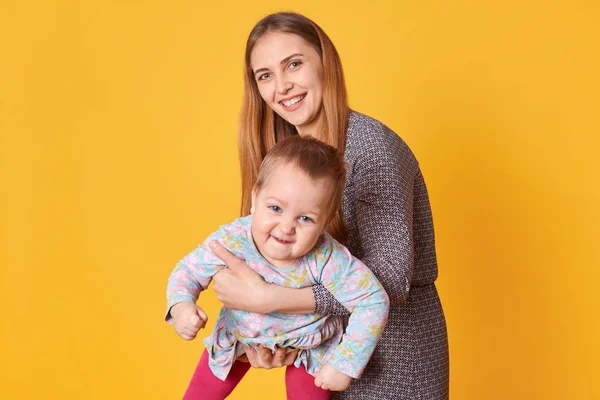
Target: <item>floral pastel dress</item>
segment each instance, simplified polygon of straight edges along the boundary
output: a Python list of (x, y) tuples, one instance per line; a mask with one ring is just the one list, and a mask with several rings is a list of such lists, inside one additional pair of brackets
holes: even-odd
[(169, 311), (173, 305), (185, 301), (196, 302), (201, 291), (207, 288), (213, 276), (226, 265), (212, 253), (208, 246), (209, 241), (217, 240), (256, 271), (268, 282), (292, 288), (309, 287), (316, 284), (323, 284), (351, 313), (344, 333), (345, 318), (337, 316), (314, 314), (287, 314), (281, 313), (259, 314), (223, 307), (211, 335), (203, 341), (209, 354), (209, 365), (215, 376), (222, 380), (226, 378), (236, 358), (245, 352), (242, 343), (254, 348), (262, 345), (270, 348), (285, 347), (299, 350), (294, 366), (304, 365), (309, 373), (314, 374), (326, 363), (354, 378), (360, 377), (380, 337), (387, 320), (389, 300), (382, 286), (373, 274), (362, 262), (351, 255), (347, 249), (326, 233), (321, 236), (312, 250), (297, 260), (294, 266), (283, 268), (277, 268), (264, 259), (257, 249), (251, 235), (252, 216), (248, 215), (222, 226), (176, 265), (168, 280), (167, 295), (167, 323), (171, 320)]

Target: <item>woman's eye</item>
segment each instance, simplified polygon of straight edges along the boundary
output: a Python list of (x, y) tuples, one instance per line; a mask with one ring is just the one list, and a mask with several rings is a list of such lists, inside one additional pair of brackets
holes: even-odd
[(265, 73), (261, 75), (256, 79), (260, 81), (261, 80), (265, 80), (269, 78), (270, 74), (269, 73)]
[(297, 61), (293, 61), (295, 62), (290, 63), (289, 68), (292, 69), (296, 68), (301, 65), (301, 62)]
[(275, 212), (280, 212), (281, 210), (282, 209), (278, 206), (269, 206), (268, 208)]

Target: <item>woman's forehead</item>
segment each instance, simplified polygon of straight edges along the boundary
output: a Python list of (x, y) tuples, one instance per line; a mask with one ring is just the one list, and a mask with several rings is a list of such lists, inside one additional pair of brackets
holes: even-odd
[(305, 56), (310, 56), (317, 52), (302, 37), (292, 33), (274, 32), (269, 32), (258, 39), (251, 53), (250, 58), (251, 66), (253, 70), (265, 67), (271, 67), (276, 65), (289, 56), (295, 54), (301, 54)]

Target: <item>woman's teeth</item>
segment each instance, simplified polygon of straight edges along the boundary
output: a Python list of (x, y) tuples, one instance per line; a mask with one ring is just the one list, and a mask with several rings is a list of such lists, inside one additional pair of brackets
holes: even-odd
[(286, 101), (282, 101), (282, 102), (286, 107), (290, 107), (294, 105), (300, 101), (305, 97), (305, 95), (301, 95), (299, 96), (298, 96)]

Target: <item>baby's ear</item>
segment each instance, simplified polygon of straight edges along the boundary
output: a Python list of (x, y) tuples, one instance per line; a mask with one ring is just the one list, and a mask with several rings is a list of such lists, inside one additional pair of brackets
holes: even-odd
[(250, 213), (253, 214), (255, 209), (255, 202), (256, 194), (256, 189), (254, 189), (252, 190), (251, 199), (251, 206)]
[(332, 222), (336, 217), (338, 215), (338, 211), (333, 212), (331, 215), (330, 215), (328, 220), (327, 221), (326, 226)]

